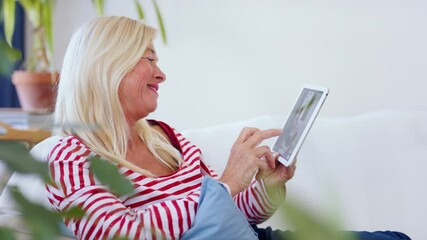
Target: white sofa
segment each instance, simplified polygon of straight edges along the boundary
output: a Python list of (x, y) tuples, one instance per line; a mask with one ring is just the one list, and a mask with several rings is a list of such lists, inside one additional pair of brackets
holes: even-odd
[[(317, 216), (333, 215), (341, 219), (342, 227), (348, 230), (393, 230), (405, 232), (413, 239), (418, 240), (427, 239), (427, 233), (424, 229), (427, 223), (427, 112), (379, 111), (356, 116), (339, 118), (319, 118), (315, 123), (298, 156), (298, 166), (296, 175), (288, 184), (288, 201), (294, 201)], [(285, 116), (263, 116), (244, 121), (209, 127), (182, 131), (184, 135), (201, 148), (206, 162), (219, 172), (224, 169), (230, 148), (243, 126), (252, 126), (264, 129), (269, 128), (281, 128)], [(0, 224), (13, 225), (20, 224), (18, 220), (9, 220), (12, 214), (18, 214), (6, 190), (0, 197)], [(43, 201), (43, 197), (34, 186), (34, 179), (25, 179), (14, 174), (8, 185), (14, 184), (28, 192), (31, 199)], [(264, 224), (279, 228), (292, 228), (281, 214), (277, 214)], [(44, 142), (33, 150), (39, 155), (46, 154), (46, 145), (52, 144)], [(16, 227), (20, 231), (25, 231), (23, 227)], [(272, 144), (271, 140), (264, 144)]]

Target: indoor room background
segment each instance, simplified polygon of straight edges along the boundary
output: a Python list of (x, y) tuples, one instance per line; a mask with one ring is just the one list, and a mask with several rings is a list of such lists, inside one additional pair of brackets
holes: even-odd
[[(160, 59), (159, 64), (167, 76), (167, 81), (160, 86), (158, 111), (152, 117), (166, 121), (178, 129), (202, 127), (250, 118), (265, 114), (287, 115), (302, 85), (306, 83), (330, 87), (330, 94), (319, 117), (331, 117), (350, 116), (378, 110), (426, 110), (425, 91), (427, 87), (427, 27), (427, 1), (370, 0), (352, 1), (330, 0), (320, 2), (312, 0), (301, 1), (209, 0), (159, 0), (168, 38), (167, 45), (163, 44), (159, 35), (155, 44)], [(73, 30), (96, 15), (89, 0), (61, 0), (57, 2), (55, 16), (55, 63), (60, 70), (64, 53)], [(136, 11), (131, 0), (106, 0), (106, 14), (137, 17)], [(145, 9), (148, 24), (158, 27), (151, 1), (141, 1)]]
[[(294, 1), (288, 0), (158, 0), (167, 32), (167, 44), (163, 44), (160, 34), (155, 43), (159, 58), (159, 65), (167, 77), (166, 82), (160, 85), (158, 110), (149, 117), (164, 121), (180, 131), (240, 121), (265, 115), (287, 116), (303, 84), (326, 86), (331, 91), (320, 113), (320, 118), (345, 118), (383, 111), (414, 112), (427, 112), (426, 94), (427, 84), (427, 1), (415, 0), (327, 0), (323, 1), (309, 0)], [(96, 16), (91, 0), (58, 0), (54, 16), (55, 62), (60, 72), (63, 57), (72, 33), (82, 24)], [(408, 184), (400, 188), (396, 187), (396, 194), (404, 194), (406, 189), (415, 190), (420, 197), (407, 203), (416, 213), (407, 211), (402, 214), (419, 217), (406, 226), (416, 236), (427, 236), (424, 229), (427, 210), (424, 203), (427, 198), (427, 188), (419, 189)], [(122, 15), (137, 18), (133, 0), (105, 0), (106, 15)], [(144, 7), (148, 25), (159, 27), (151, 0), (139, 0)], [(405, 166), (420, 167), (409, 157), (403, 166), (391, 166), (410, 179), (421, 179), (421, 176), (412, 176)], [(419, 154), (427, 152), (427, 129), (420, 129), (425, 140)], [(402, 141), (406, 128), (389, 134)], [(373, 140), (365, 142), (374, 149), (378, 146)], [(416, 156), (419, 152), (413, 151), (411, 156)], [(359, 156), (372, 154), (368, 151)], [(416, 186), (427, 186), (422, 182)], [(355, 207), (354, 212), (363, 210)], [(390, 183), (389, 189), (396, 186)], [(300, 171), (301, 176), (308, 173)], [(369, 162), (362, 166), (371, 166)]]

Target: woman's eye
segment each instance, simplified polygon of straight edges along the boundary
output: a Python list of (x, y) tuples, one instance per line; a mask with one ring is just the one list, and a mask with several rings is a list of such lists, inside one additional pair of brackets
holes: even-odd
[(157, 62), (158, 59), (157, 58), (147, 57), (142, 57), (143, 59), (148, 61), (151, 66), (154, 66)]

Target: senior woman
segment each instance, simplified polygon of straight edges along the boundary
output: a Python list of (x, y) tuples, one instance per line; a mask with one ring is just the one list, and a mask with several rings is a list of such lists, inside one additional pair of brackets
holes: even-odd
[[(293, 177), (296, 165), (287, 168), (276, 162), (276, 158), (267, 146), (259, 146), (263, 140), (279, 135), (282, 131), (278, 129), (261, 130), (253, 128), (243, 129), (232, 147), (228, 162), (223, 174), (219, 176), (203, 162), (201, 150), (164, 122), (146, 119), (156, 109), (160, 86), (167, 78), (158, 65), (158, 58), (153, 42), (156, 33), (154, 29), (138, 21), (123, 17), (98, 17), (80, 27), (72, 37), (66, 52), (61, 73), (54, 115), (56, 134), (63, 136), (52, 149), (48, 157), (50, 170), (54, 183), (47, 186), (49, 202), (54, 210), (61, 211), (80, 205), (86, 213), (82, 219), (73, 218), (64, 220), (66, 225), (78, 239), (108, 239), (118, 237), (129, 239), (179, 239), (185, 237), (189, 230), (198, 228), (197, 217), (202, 218), (201, 198), (210, 199), (209, 191), (203, 190), (208, 183), (214, 188), (221, 189), (235, 202), (234, 206), (243, 217), (245, 222), (253, 225), (248, 236), (256, 238), (284, 237), (283, 232), (261, 229), (254, 226), (271, 217), (285, 196), (285, 183)], [(128, 196), (117, 196), (97, 181), (89, 167), (89, 159), (95, 155), (114, 163), (122, 174), (135, 185), (135, 192)], [(240, 239), (239, 230), (228, 234), (227, 239)], [(222, 211), (218, 208), (207, 211)]]
[[(164, 122), (145, 119), (149, 114), (156, 110), (159, 86), (167, 79), (157, 64), (158, 58), (153, 43), (156, 30), (138, 21), (123, 17), (100, 17), (82, 26), (72, 37), (64, 59), (53, 121), (59, 126), (57, 134), (64, 136), (51, 151), (49, 158), (51, 174), (55, 184), (48, 186), (50, 202), (53, 208), (59, 211), (80, 205), (87, 213), (82, 220), (75, 219), (67, 220), (66, 225), (79, 238), (88, 239), (107, 238), (115, 236), (124, 236), (130, 238), (150, 238), (154, 235), (160, 238), (179, 238), (192, 226), (197, 210), (202, 180), (206, 175), (217, 179), (227, 188), (250, 223), (260, 223), (273, 214), (278, 204), (273, 204), (269, 194), (284, 197), (284, 183), (293, 176), (294, 168), (287, 169), (279, 166), (274, 170), (274, 159), (268, 147), (259, 145), (263, 140), (280, 134), (282, 130), (274, 129), (261, 131), (253, 128), (244, 128), (233, 147), (226, 169), (220, 177), (202, 161), (201, 151)], [(96, 155), (116, 163), (121, 172), (131, 180), (136, 189), (132, 196), (115, 196), (95, 180), (88, 166), (89, 158)], [(257, 172), (260, 181), (251, 181)]]

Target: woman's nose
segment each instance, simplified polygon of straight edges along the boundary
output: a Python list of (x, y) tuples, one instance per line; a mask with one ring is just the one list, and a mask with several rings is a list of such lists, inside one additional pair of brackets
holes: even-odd
[(155, 75), (156, 81), (157, 79), (160, 83), (165, 81), (166, 80), (166, 76), (163, 72), (159, 67), (156, 67), (155, 70)]

